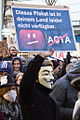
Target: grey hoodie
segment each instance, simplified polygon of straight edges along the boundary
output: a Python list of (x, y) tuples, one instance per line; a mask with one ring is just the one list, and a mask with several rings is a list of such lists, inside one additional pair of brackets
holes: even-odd
[(72, 116), (74, 105), (78, 98), (77, 99), (78, 89), (71, 85), (72, 80), (73, 81), (80, 76), (80, 61), (77, 62), (79, 63), (76, 63), (68, 73), (58, 80), (56, 81), (53, 87), (53, 90), (50, 94), (51, 99), (54, 100), (59, 109), (60, 113), (59, 111), (60, 115), (60, 120), (72, 120)]

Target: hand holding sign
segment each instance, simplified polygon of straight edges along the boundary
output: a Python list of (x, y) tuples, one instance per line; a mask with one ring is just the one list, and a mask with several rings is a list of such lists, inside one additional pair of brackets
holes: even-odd
[(41, 52), (40, 51), (39, 55), (44, 58), (47, 57), (52, 56), (54, 52), (54, 49), (51, 49), (51, 51)]

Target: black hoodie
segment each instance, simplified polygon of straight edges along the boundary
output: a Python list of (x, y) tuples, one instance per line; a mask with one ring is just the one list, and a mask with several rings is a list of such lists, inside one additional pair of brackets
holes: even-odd
[(28, 65), (27, 70), (24, 74), (23, 78), (20, 85), (20, 90), (19, 101), (21, 106), (23, 117), (24, 120), (56, 120), (56, 107), (54, 101), (53, 102), (49, 96), (49, 92), (51, 91), (47, 88), (36, 82), (34, 81), (36, 81), (38, 77), (38, 73), (42, 64), (42, 63), (44, 59), (38, 55), (39, 56), (34, 57), (36, 58), (32, 60)]

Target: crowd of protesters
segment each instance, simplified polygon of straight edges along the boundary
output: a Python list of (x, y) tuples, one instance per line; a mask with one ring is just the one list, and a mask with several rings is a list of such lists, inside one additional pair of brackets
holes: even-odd
[(71, 57), (70, 52), (67, 52), (66, 58), (62, 60), (60, 60), (55, 58), (49, 59), (50, 56), (54, 54), (54, 50), (52, 49), (51, 51), (39, 52), (39, 54), (34, 56), (34, 58), (27, 59), (27, 60), (23, 57), (18, 57), (18, 51), (15, 46), (11, 46), (9, 49), (10, 56), (1, 59), (0, 64), (0, 120), (45, 120), (43, 119), (50, 120), (80, 120), (80, 111), (79, 113), (80, 105), (80, 96), (79, 92), (80, 88), (80, 63), (77, 57), (76, 56), (72, 56)]

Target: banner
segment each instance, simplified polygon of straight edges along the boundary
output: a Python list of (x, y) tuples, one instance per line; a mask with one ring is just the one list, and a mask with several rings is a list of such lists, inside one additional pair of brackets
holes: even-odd
[(60, 7), (56, 7), (38, 6), (33, 6), (29, 5), (23, 6), (19, 5), (15, 5), (13, 6), (12, 7), (14, 20), (16, 31), (17, 38), (18, 42), (19, 50), (22, 51), (44, 51), (49, 50), (53, 48), (54, 48), (55, 51), (69, 51), (76, 50), (74, 34), (72, 28), (70, 19), (69, 10), (68, 8)]
[(7, 41), (6, 40), (2, 40), (1, 42), (0, 40), (0, 57), (6, 57), (10, 55), (9, 53), (8, 44), (7, 46)]

